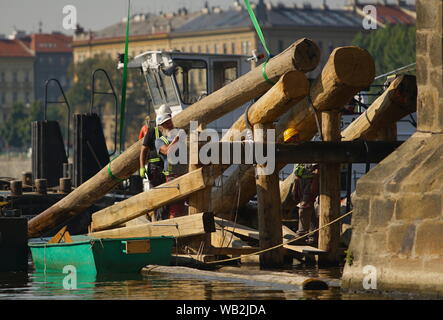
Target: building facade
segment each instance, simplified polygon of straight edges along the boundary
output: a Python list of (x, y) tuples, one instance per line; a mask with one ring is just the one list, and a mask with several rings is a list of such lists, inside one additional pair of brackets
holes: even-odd
[(15, 39), (0, 39), (0, 123), (2, 123), (6, 115), (15, 103), (21, 102), (27, 104), (34, 102), (34, 64), (35, 58), (31, 50), (19, 40)]

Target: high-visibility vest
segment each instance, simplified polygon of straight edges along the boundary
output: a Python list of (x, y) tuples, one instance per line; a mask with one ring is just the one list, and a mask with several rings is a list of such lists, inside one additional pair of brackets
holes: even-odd
[[(159, 131), (158, 127), (155, 127), (155, 135), (156, 139), (160, 139), (166, 144), (164, 145), (169, 145), (170, 143), (168, 139), (162, 135), (161, 137)], [(170, 163), (168, 161), (168, 170), (163, 170), (162, 172), (165, 176), (169, 176), (172, 170), (172, 167)], [(161, 158), (158, 156), (159, 157), (154, 159), (159, 159), (155, 161), (161, 161)]]
[(294, 174), (299, 177), (304, 178), (311, 178), (313, 177), (313, 173), (309, 170), (306, 168), (305, 164), (297, 164), (294, 168)]

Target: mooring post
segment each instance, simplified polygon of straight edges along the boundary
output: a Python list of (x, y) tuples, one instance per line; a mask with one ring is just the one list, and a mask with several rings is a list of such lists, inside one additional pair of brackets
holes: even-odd
[[(319, 224), (320, 228), (339, 217), (340, 211), (340, 164), (334, 164), (323, 164), (319, 165), (320, 170), (319, 185), (320, 204), (319, 209)], [(338, 222), (319, 231), (319, 240), (318, 245), (319, 249), (327, 251), (329, 253), (319, 256), (318, 265), (338, 265), (339, 259), (340, 223)], [(341, 137), (340, 132), (340, 113), (336, 110), (330, 110), (322, 112), (322, 129), (323, 141), (340, 141)]]
[[(256, 180), (257, 192), (258, 212), (259, 244), (261, 249), (273, 247), (282, 243), (282, 227), (281, 216), (280, 193), (278, 171), (276, 170), (270, 174), (265, 174), (262, 172), (266, 166), (260, 164), (256, 166)], [(283, 266), (283, 249), (280, 247), (260, 254), (260, 268), (275, 267)], [(273, 124), (254, 124), (254, 141), (258, 143), (265, 143), (267, 140), (267, 129), (274, 129)]]
[(32, 172), (22, 172), (22, 185), (25, 186), (32, 186)]
[(71, 178), (60, 178), (59, 181), (59, 192), (67, 194), (71, 192), (72, 188), (72, 183)]
[(36, 193), (42, 195), (46, 195), (47, 193), (47, 179), (35, 179), (35, 183)]
[(10, 188), (12, 197), (13, 196), (18, 196), (22, 195), (22, 181), (18, 180), (14, 180), (10, 182)]

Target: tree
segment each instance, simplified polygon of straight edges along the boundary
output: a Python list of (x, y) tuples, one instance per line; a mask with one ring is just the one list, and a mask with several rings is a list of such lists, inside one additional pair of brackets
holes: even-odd
[(354, 38), (353, 45), (366, 49), (373, 56), (375, 63), (377, 75), (383, 74), (393, 70), (412, 63), (415, 62), (416, 50), (416, 40), (415, 35), (416, 31), (416, 27), (397, 24), (395, 25), (388, 25), (384, 28), (379, 28), (375, 31), (361, 32)]
[[(388, 25), (384, 28), (379, 28), (374, 31), (367, 31), (358, 33), (353, 41), (353, 45), (366, 49), (371, 54), (374, 59), (376, 72), (376, 76), (384, 74), (415, 62), (416, 58), (416, 27), (399, 24), (394, 25)], [(374, 94), (373, 98), (368, 101), (369, 105), (375, 99), (377, 95), (381, 93), (380, 87), (372, 87), (369, 93)], [(385, 77), (375, 80), (374, 85), (380, 85), (387, 81)], [(408, 70), (409, 73), (414, 75), (415, 71)]]

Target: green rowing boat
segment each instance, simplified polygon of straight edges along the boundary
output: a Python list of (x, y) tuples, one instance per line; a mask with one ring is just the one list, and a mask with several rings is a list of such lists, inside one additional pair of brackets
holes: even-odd
[(36, 239), (29, 240), (29, 245), (36, 272), (53, 273), (62, 273), (68, 265), (70, 268), (74, 267), (77, 273), (88, 274), (137, 273), (145, 266), (149, 264), (166, 265), (170, 264), (172, 248), (174, 241), (174, 237), (152, 237), (117, 239), (99, 239), (86, 236), (72, 236), (72, 242), (64, 243), (50, 243)]

